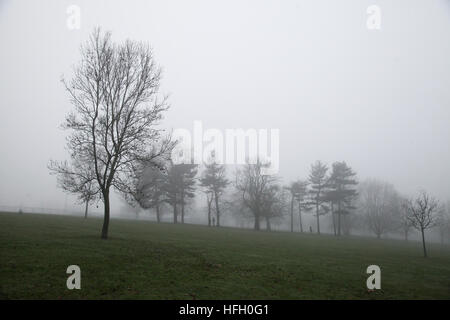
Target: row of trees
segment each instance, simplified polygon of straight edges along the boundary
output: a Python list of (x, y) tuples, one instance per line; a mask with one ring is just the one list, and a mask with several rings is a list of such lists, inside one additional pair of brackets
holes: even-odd
[[(261, 222), (265, 221), (267, 230), (271, 230), (271, 221), (282, 221), (288, 216), (290, 220), (290, 231), (294, 233), (294, 213), (298, 212), (299, 231), (303, 232), (302, 214), (311, 212), (316, 221), (318, 234), (320, 234), (320, 217), (330, 213), (334, 235), (349, 234), (352, 227), (369, 230), (379, 238), (388, 233), (402, 232), (406, 241), (412, 228), (420, 232), (425, 256), (427, 256), (425, 241), (425, 231), (438, 225), (442, 241), (450, 232), (450, 222), (448, 211), (426, 192), (421, 192), (416, 199), (408, 199), (400, 195), (391, 184), (369, 179), (358, 185), (355, 172), (344, 162), (334, 162), (330, 171), (327, 166), (319, 161), (312, 165), (308, 179), (295, 181), (286, 186), (280, 185), (280, 179), (272, 175), (263, 175), (264, 168), (269, 165), (258, 161), (254, 164), (247, 164), (235, 172), (234, 184), (227, 178), (225, 166), (212, 162), (206, 165), (199, 178), (195, 178), (198, 172), (197, 166), (184, 164), (178, 165), (169, 164), (167, 171), (162, 171), (151, 165), (143, 166), (136, 173), (134, 187), (127, 193), (129, 202), (144, 209), (155, 208), (158, 223), (160, 222), (160, 205), (167, 204), (173, 209), (173, 222), (178, 223), (179, 207), (181, 211), (181, 222), (184, 223), (185, 207), (194, 196), (198, 187), (204, 192), (207, 205), (207, 221), (209, 226), (213, 225), (220, 226), (221, 204), (228, 211), (253, 219), (255, 230), (261, 230)], [(226, 191), (228, 186), (234, 186), (227, 196)]]
[[(75, 67), (73, 77), (68, 81), (62, 80), (75, 110), (67, 115), (63, 128), (71, 131), (67, 141), (67, 148), (70, 153), (70, 160), (64, 162), (50, 161), (49, 170), (58, 177), (58, 183), (65, 191), (76, 194), (86, 206), (85, 217), (90, 202), (101, 200), (104, 204), (104, 218), (101, 237), (107, 239), (110, 216), (110, 192), (114, 189), (121, 193), (129, 203), (142, 208), (155, 210), (157, 219), (161, 222), (161, 209), (165, 206), (172, 207), (174, 223), (184, 223), (187, 207), (200, 187), (206, 198), (208, 214), (208, 225), (221, 226), (221, 213), (229, 211), (253, 219), (255, 230), (260, 230), (263, 222), (270, 231), (272, 222), (281, 222), (286, 216), (290, 216), (290, 230), (294, 232), (294, 212), (298, 213), (300, 231), (303, 231), (302, 214), (310, 212), (315, 216), (317, 233), (321, 233), (321, 217), (329, 214), (332, 219), (333, 231), (336, 236), (349, 233), (351, 226), (360, 219), (378, 238), (391, 230), (393, 226), (402, 226), (406, 239), (410, 228), (414, 227), (421, 231), (426, 256), (424, 231), (439, 222), (445, 235), (448, 231), (448, 219), (442, 213), (440, 218), (436, 218), (436, 212), (442, 210), (436, 201), (423, 192), (415, 201), (402, 199), (390, 185), (369, 180), (358, 186), (355, 172), (344, 162), (334, 162), (330, 168), (319, 161), (313, 164), (308, 179), (295, 181), (287, 186), (282, 186), (279, 177), (263, 174), (266, 163), (259, 161), (253, 164), (248, 163), (236, 171), (233, 183), (227, 177), (225, 167), (210, 161), (197, 179), (199, 167), (190, 164), (174, 165), (171, 160), (171, 154), (176, 142), (159, 128), (160, 121), (169, 106), (165, 97), (160, 97), (159, 92), (161, 69), (156, 65), (152, 50), (145, 44), (129, 41), (119, 44), (112, 42), (111, 35), (96, 29), (81, 50), (81, 62)], [(233, 184), (232, 192), (225, 192)]]
[[(167, 205), (171, 207), (173, 211), (173, 223), (185, 222), (186, 207), (195, 196), (196, 189), (199, 181), (207, 200), (208, 208), (208, 225), (211, 226), (213, 222), (220, 226), (220, 198), (229, 181), (225, 176), (225, 171), (224, 167), (213, 163), (207, 165), (200, 179), (196, 178), (198, 170), (197, 165), (187, 164), (182, 164), (174, 165), (170, 160), (163, 170), (156, 167), (151, 163), (142, 163), (134, 173), (133, 181), (124, 194), (126, 200), (133, 206), (138, 206), (144, 209), (155, 209), (157, 221), (161, 222), (161, 210), (162, 206)], [(213, 217), (213, 204), (215, 208), (215, 217)]]

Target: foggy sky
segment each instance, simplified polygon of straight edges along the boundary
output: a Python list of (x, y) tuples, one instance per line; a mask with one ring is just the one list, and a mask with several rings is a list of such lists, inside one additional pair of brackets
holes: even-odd
[[(150, 42), (157, 61), (163, 68), (162, 92), (170, 94), (171, 107), (163, 122), (164, 127), (192, 129), (194, 120), (202, 120), (204, 128), (280, 129), (280, 174), (286, 183), (297, 178), (306, 178), (312, 162), (319, 159), (328, 164), (344, 160), (357, 172), (359, 181), (372, 176), (393, 183), (400, 192), (409, 195), (423, 188), (443, 200), (450, 199), (450, 0), (404, 0), (388, 1), (342, 0), (200, 1), (0, 1), (0, 205), (20, 205), (51, 207), (63, 207), (65, 196), (56, 186), (56, 178), (49, 175), (47, 164), (50, 159), (66, 160), (65, 137), (68, 133), (59, 128), (71, 106), (60, 79), (63, 74), (70, 78), (71, 67), (79, 61), (79, 48), (96, 26), (112, 31), (113, 39), (119, 42), (127, 38)], [(382, 9), (381, 30), (371, 31), (366, 28), (366, 8), (375, 3)], [(81, 7), (81, 30), (68, 30), (66, 8), (73, 3)]]

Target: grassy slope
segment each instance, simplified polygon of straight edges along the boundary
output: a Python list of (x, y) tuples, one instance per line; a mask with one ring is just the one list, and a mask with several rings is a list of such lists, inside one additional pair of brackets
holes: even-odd
[[(72, 298), (121, 299), (125, 298), (148, 299), (367, 299), (375, 298), (390, 299), (450, 299), (450, 249), (430, 244), (430, 259), (422, 258), (420, 244), (355, 237), (338, 239), (331, 236), (276, 232), (269, 233), (229, 228), (208, 228), (203, 226), (163, 224), (121, 220), (113, 220), (110, 225), (110, 240), (99, 240), (101, 220), (62, 216), (17, 214), (1, 213), (0, 218), (0, 299), (68, 299)], [(370, 263), (381, 266), (381, 281), (382, 291), (368, 292), (365, 286), (367, 276), (365, 270)], [(81, 290), (67, 290), (66, 285), (66, 267), (74, 263), (81, 267)]]

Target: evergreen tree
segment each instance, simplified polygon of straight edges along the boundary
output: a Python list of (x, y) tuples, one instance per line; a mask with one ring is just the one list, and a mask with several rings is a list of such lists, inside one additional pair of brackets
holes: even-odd
[(165, 201), (173, 207), (174, 223), (178, 223), (178, 207), (181, 207), (181, 222), (184, 223), (185, 211), (185, 207), (189, 198), (193, 198), (195, 195), (195, 183), (196, 185), (195, 177), (197, 173), (197, 165), (189, 164), (180, 164), (176, 165), (172, 165), (168, 170), (166, 182), (164, 188), (166, 196)]
[[(200, 185), (204, 188), (207, 193), (210, 193), (213, 198), (215, 203), (216, 220), (216, 224), (219, 228), (220, 224), (220, 214), (219, 201), (222, 194), (228, 185), (230, 181), (225, 177), (226, 173), (224, 165), (220, 165), (215, 162), (207, 164), (205, 169), (200, 180)], [(210, 225), (210, 219), (209, 222)]]
[(326, 201), (325, 194), (328, 181), (327, 173), (328, 169), (326, 165), (321, 163), (320, 161), (316, 161), (316, 163), (311, 166), (311, 171), (309, 176), (310, 188), (309, 192), (311, 200), (311, 204), (316, 208), (315, 213), (317, 224), (317, 233), (320, 234), (320, 221), (319, 219), (320, 215), (324, 215), (328, 212), (328, 208), (326, 205)]
[(327, 185), (329, 189), (326, 193), (325, 199), (327, 199), (337, 205), (337, 210), (332, 213), (337, 215), (338, 219), (337, 224), (337, 235), (341, 236), (341, 216), (349, 213), (351, 209), (355, 209), (352, 203), (357, 195), (355, 187), (358, 183), (355, 178), (356, 174), (345, 162), (335, 162), (332, 166), (332, 171)]

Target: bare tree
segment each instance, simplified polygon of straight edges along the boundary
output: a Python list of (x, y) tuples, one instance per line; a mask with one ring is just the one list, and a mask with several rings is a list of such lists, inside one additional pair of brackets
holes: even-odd
[(268, 166), (268, 164), (264, 164), (258, 160), (256, 164), (247, 163), (242, 170), (238, 170), (236, 173), (236, 180), (235, 185), (244, 207), (248, 208), (254, 219), (254, 230), (260, 230), (260, 221), (264, 216), (264, 206), (266, 205), (265, 200), (268, 199), (267, 194), (269, 189), (274, 185), (276, 178), (270, 175), (264, 175), (262, 169)]
[(378, 238), (390, 231), (393, 231), (395, 227), (395, 218), (399, 209), (399, 200), (397, 192), (391, 184), (385, 182), (381, 182), (377, 180), (368, 180), (361, 184), (359, 194), (360, 192), (360, 206), (364, 213), (365, 220), (370, 231), (372, 231), (376, 236)]
[(415, 200), (410, 202), (410, 206), (409, 214), (408, 218), (414, 228), (421, 232), (422, 238), (424, 257), (427, 257), (427, 253), (425, 241), (425, 230), (430, 228), (434, 226), (436, 222), (435, 214), (438, 207), (438, 201), (432, 197), (427, 194), (426, 191), (421, 191)]
[(66, 192), (77, 195), (78, 201), (85, 205), (85, 211), (84, 218), (87, 219), (89, 204), (99, 198), (100, 190), (96, 181), (94, 169), (91, 163), (81, 161), (75, 154), (70, 165), (67, 161), (62, 162), (50, 161), (48, 168), (49, 168), (51, 174), (56, 174), (58, 186)]
[(81, 62), (75, 67), (72, 79), (63, 81), (71, 99), (74, 109), (67, 117), (63, 127), (72, 131), (67, 142), (71, 155), (77, 155), (81, 161), (93, 164), (97, 185), (101, 192), (104, 205), (104, 218), (101, 237), (107, 240), (110, 215), (110, 192), (112, 188), (121, 191), (127, 192), (127, 178), (132, 174), (137, 162), (151, 162), (161, 157), (169, 157), (172, 145), (169, 140), (162, 140), (161, 130), (157, 128), (163, 113), (168, 107), (165, 99), (157, 99), (162, 71), (156, 66), (152, 52), (148, 45), (131, 41), (120, 44), (112, 43), (110, 33), (103, 33), (97, 28), (81, 50)]

